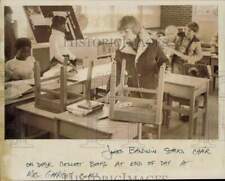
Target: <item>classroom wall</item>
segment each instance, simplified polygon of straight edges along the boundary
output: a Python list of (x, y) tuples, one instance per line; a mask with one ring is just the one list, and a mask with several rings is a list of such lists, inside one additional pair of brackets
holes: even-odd
[(191, 21), (192, 21), (192, 6), (186, 5), (188, 6), (180, 5), (182, 6), (175, 5), (177, 6), (170, 5), (168, 6), (161, 6), (161, 28), (164, 28), (169, 25), (182, 26), (184, 26)]
[(203, 42), (208, 43), (211, 41), (213, 35), (215, 35), (218, 31), (218, 7), (216, 6), (194, 6), (193, 9), (192, 16), (192, 20), (198, 22), (200, 28), (198, 33), (199, 37)]

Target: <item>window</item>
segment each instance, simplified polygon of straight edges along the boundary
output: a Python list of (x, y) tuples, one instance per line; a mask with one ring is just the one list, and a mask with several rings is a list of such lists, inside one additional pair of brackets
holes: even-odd
[[(82, 15), (86, 17), (87, 21), (86, 27), (81, 31), (84, 33), (101, 32), (105, 32), (116, 31), (118, 23), (121, 18), (126, 15), (132, 15), (136, 17), (142, 24), (145, 28), (160, 27), (160, 6), (146, 6), (126, 5), (122, 5), (120, 6), (75, 6), (74, 9), (79, 21), (79, 16)], [(80, 24), (82, 23), (81, 21)]]

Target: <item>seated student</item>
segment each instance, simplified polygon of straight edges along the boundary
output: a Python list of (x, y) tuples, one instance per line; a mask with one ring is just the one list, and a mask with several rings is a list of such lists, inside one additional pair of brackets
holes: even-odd
[(6, 62), (5, 68), (6, 76), (6, 81), (15, 80), (20, 80), (33, 78), (33, 72), (34, 64), (35, 60), (33, 56), (31, 56), (31, 43), (30, 39), (26, 38), (20, 38), (16, 40), (15, 49), (16, 47), (16, 56), (12, 59)]
[(170, 53), (172, 52), (168, 50), (167, 47), (172, 48), (174, 49), (175, 47), (175, 42), (178, 35), (178, 30), (176, 26), (170, 25), (165, 28), (165, 35), (159, 38), (159, 41), (162, 48), (167, 57), (171, 58), (171, 55), (174, 55)]
[(173, 56), (172, 63), (173, 72), (175, 73), (179, 73), (183, 74), (183, 64), (186, 63), (194, 64), (198, 61), (202, 59), (202, 54), (201, 43), (199, 39), (198, 39), (196, 35), (199, 30), (199, 26), (196, 22), (192, 22), (187, 25), (186, 30), (184, 34), (180, 33), (177, 38), (175, 44), (175, 50), (176, 50), (181, 53), (180, 54), (176, 54)]
[[(125, 41), (123, 44), (116, 52), (115, 60), (117, 61), (117, 83), (119, 83), (122, 61), (124, 58), (126, 61), (126, 70), (128, 74), (128, 86), (133, 87), (139, 87), (153, 89), (158, 85), (158, 74), (160, 66), (164, 63), (168, 63), (168, 60), (161, 49), (157, 40), (151, 38), (147, 31), (141, 27), (140, 23), (136, 19), (135, 17), (131, 16), (125, 16), (120, 20), (118, 29), (122, 34)], [(149, 97), (143, 93), (144, 94), (131, 95), (137, 97)]]

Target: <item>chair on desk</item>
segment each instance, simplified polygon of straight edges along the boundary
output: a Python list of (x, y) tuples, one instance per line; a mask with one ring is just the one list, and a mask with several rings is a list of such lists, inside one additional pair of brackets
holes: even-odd
[[(109, 100), (110, 106), (109, 115), (110, 119), (115, 120), (133, 122), (138, 123), (138, 138), (141, 139), (142, 137), (142, 124), (149, 124), (157, 128), (157, 137), (160, 138), (161, 134), (161, 129), (163, 114), (162, 116), (163, 104), (164, 80), (165, 65), (161, 66), (159, 73), (159, 77), (158, 86), (156, 89), (149, 89), (132, 87), (128, 87), (125, 83), (125, 70), (126, 62), (124, 59), (122, 62), (121, 77), (119, 85), (116, 88), (116, 61), (112, 65), (112, 73), (110, 83), (110, 95)], [(153, 99), (142, 98), (130, 97), (129, 94), (131, 92), (136, 92), (155, 95)]]
[[(38, 62), (36, 60), (34, 70), (35, 90), (34, 88), (35, 96), (35, 106), (41, 109), (56, 113), (60, 113), (66, 111), (66, 106), (70, 104), (74, 103), (82, 99), (83, 99), (83, 95), (71, 92), (67, 89), (67, 81), (74, 82), (75, 85), (75, 82), (67, 78), (67, 62), (69, 61), (69, 57), (65, 55), (65, 60), (60, 70), (60, 76), (54, 76), (43, 79), (41, 79), (41, 75), (40, 66)], [(50, 81), (55, 79), (60, 81), (59, 82), (59, 88), (55, 89), (49, 88), (43, 88), (43, 84), (41, 83)]]
[[(210, 67), (204, 64), (184, 64), (184, 74), (187, 75), (195, 77), (210, 79), (211, 79), (211, 72)], [(188, 112), (185, 108), (181, 109), (182, 106), (188, 106), (190, 100), (188, 99), (176, 97), (177, 96), (168, 95), (167, 100), (167, 104), (172, 105), (173, 102), (178, 102), (179, 109), (184, 111), (182, 111), (184, 115), (188, 114)], [(205, 106), (208, 105), (204, 102), (202, 106), (200, 105), (199, 105), (201, 97), (206, 95), (201, 95), (197, 97), (195, 103), (195, 111), (196, 115), (199, 113), (199, 108), (206, 110)], [(197, 126), (197, 121), (198, 117), (199, 116), (195, 116), (194, 125), (194, 134), (196, 134)], [(169, 119), (166, 119), (166, 124), (168, 128), (169, 126)], [(179, 113), (179, 118), (181, 118), (182, 113)]]

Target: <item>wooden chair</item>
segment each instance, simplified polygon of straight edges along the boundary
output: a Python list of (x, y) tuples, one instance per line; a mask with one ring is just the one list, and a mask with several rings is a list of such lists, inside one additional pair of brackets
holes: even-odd
[[(211, 73), (210, 69), (207, 65), (203, 64), (184, 64), (184, 74), (187, 75), (197, 77), (206, 78), (211, 79)], [(173, 102), (178, 102), (179, 106), (180, 110), (182, 106), (186, 106), (190, 104), (189, 103), (190, 100), (182, 98), (179, 98), (171, 95), (167, 95), (167, 104), (172, 105)], [(195, 112), (197, 113), (199, 110), (199, 108), (204, 108), (204, 105), (202, 106), (199, 105), (201, 96), (205, 96), (203, 95), (201, 95), (196, 98), (195, 107)], [(197, 126), (197, 121), (198, 117), (196, 117), (194, 123), (194, 134), (196, 134)], [(167, 117), (166, 122), (167, 127), (169, 127), (169, 117), (168, 119)], [(181, 114), (179, 114), (179, 118), (181, 118)], [(165, 116), (168, 117), (169, 115)]]
[[(119, 84), (116, 88), (116, 62), (113, 62), (112, 67), (112, 73), (110, 83), (110, 91), (109, 104), (110, 102), (109, 118), (113, 120), (127, 121), (132, 122), (138, 123), (138, 138), (141, 139), (142, 137), (142, 124), (150, 124), (157, 128), (157, 135), (159, 139), (161, 135), (161, 129), (163, 114), (162, 115), (163, 107), (163, 101), (164, 83), (164, 79), (165, 65), (162, 65), (159, 72), (159, 76), (158, 87), (155, 89), (138, 88), (134, 87), (128, 87), (125, 83), (125, 68), (126, 62), (124, 59), (122, 62), (121, 78)], [(145, 93), (154, 95), (153, 99), (131, 97), (128, 95), (130, 92), (134, 92)], [(122, 106), (123, 104), (127, 104), (127, 106)], [(128, 104), (131, 103), (131, 105)]]
[[(61, 68), (60, 72), (60, 76), (53, 76), (48, 78), (42, 79), (41, 78), (41, 72), (39, 63), (36, 60), (34, 70), (35, 90), (34, 88), (35, 96), (35, 106), (41, 109), (43, 109), (51, 112), (58, 113), (66, 111), (66, 106), (70, 104), (74, 103), (82, 99), (83, 99), (83, 95), (77, 94), (78, 93), (69, 92), (67, 89), (67, 81), (71, 81), (67, 79), (67, 62), (69, 61), (69, 57), (65, 55), (65, 59), (64, 63)], [(59, 79), (59, 89), (43, 88), (42, 83), (48, 81), (53, 80), (55, 79)]]

